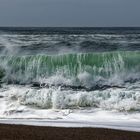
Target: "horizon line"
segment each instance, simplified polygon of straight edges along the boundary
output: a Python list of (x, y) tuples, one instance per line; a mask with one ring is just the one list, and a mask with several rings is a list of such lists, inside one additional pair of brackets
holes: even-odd
[(0, 28), (140, 28), (140, 26), (0, 26)]

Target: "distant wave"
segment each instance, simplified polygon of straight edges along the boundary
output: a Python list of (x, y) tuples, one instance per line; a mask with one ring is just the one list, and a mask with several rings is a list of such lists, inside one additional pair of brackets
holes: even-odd
[(0, 37), (0, 54), (3, 55), (29, 55), (48, 54), (52, 54), (75, 53), (80, 53), (97, 52), (118, 51), (139, 51), (140, 49), (140, 34), (124, 34), (119, 35), (115, 34), (93, 34), (73, 35), (69, 34), (63, 35), (51, 35), (43, 34), (45, 35), (35, 34), (26, 34), (28, 35), (22, 34), (1, 34)]

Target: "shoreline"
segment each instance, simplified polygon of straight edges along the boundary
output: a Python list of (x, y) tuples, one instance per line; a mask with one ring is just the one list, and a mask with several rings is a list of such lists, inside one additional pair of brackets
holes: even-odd
[(98, 128), (72, 128), (56, 127), (38, 126), (19, 125), (7, 124), (0, 124), (0, 139), (3, 140), (139, 140), (140, 138), (140, 133), (138, 132), (126, 131), (110, 129)]

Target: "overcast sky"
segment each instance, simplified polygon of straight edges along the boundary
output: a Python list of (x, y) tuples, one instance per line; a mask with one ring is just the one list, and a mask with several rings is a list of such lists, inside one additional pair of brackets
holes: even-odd
[(99, 26), (140, 26), (140, 0), (0, 0), (0, 26), (90, 26), (94, 27)]

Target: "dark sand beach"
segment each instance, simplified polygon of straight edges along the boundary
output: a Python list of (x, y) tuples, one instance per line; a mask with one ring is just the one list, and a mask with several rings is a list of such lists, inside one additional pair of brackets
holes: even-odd
[(13, 125), (1, 124), (0, 127), (0, 140), (140, 140), (140, 133), (136, 132), (123, 131), (117, 130), (106, 129), (92, 128), (67, 128), (49, 127), (30, 126), (17, 125)]

